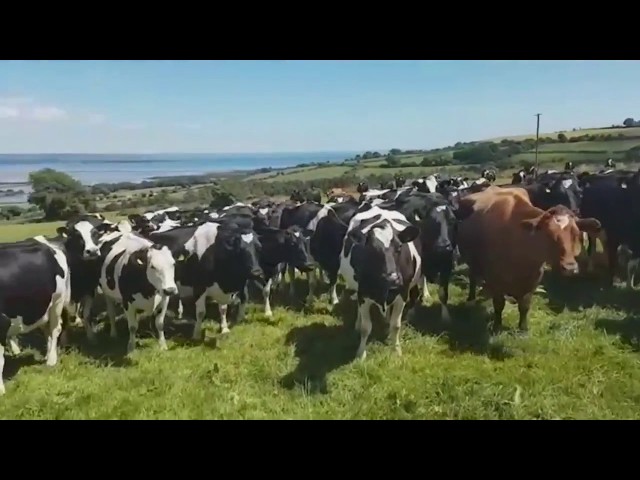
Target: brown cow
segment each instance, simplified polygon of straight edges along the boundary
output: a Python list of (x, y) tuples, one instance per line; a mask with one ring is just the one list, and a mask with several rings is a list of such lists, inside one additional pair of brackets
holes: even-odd
[(494, 331), (502, 328), (502, 314), (505, 304), (505, 296), (512, 297), (518, 303), (519, 315), (518, 329), (525, 334), (528, 329), (528, 314), (533, 294), (542, 278), (545, 263), (549, 263), (565, 274), (575, 274), (578, 270), (576, 259), (581, 250), (580, 231), (597, 232), (601, 226), (599, 221), (593, 218), (578, 219), (569, 209), (561, 205), (555, 206), (546, 211), (533, 206), (525, 192), (516, 188), (490, 187), (484, 191), (470, 195), (460, 200), (461, 223), (458, 228), (458, 246), (462, 258), (469, 267), (469, 301), (475, 300), (477, 280), (484, 280), (484, 287), (493, 299), (494, 313)]

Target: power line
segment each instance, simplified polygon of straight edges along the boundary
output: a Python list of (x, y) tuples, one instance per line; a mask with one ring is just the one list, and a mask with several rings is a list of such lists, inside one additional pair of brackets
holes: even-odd
[(538, 156), (539, 131), (540, 121), (540, 117), (541, 113), (534, 114), (537, 118), (536, 136), (535, 149), (535, 165), (536, 171), (534, 177), (535, 178), (537, 178), (538, 174), (539, 167)]

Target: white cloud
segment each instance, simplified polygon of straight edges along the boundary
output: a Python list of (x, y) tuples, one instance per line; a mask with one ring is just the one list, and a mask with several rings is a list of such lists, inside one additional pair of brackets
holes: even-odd
[(68, 116), (66, 111), (60, 108), (53, 106), (37, 106), (32, 109), (30, 113), (32, 118), (37, 120), (46, 121), (56, 120), (65, 118)]
[(0, 119), (5, 118), (14, 118), (18, 116), (19, 116), (19, 111), (17, 108), (8, 106), (4, 106), (0, 104)]
[(97, 114), (93, 113), (88, 115), (88, 122), (91, 124), (101, 124), (105, 122), (106, 120), (106, 116), (102, 114)]
[(51, 121), (64, 119), (68, 117), (68, 113), (62, 108), (50, 105), (44, 105), (37, 103), (32, 97), (0, 97), (0, 118), (5, 119), (21, 119), (41, 121)]

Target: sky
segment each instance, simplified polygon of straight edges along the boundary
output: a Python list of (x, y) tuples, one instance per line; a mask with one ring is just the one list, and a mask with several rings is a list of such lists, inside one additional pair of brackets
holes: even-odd
[(541, 133), (576, 128), (585, 128), (621, 124), (626, 117), (640, 118), (640, 99), (637, 84), (640, 73), (640, 61), (299, 61), (285, 60), (233, 61), (0, 61), (0, 153), (188, 153), (356, 151), (445, 147), (459, 141), (471, 141), (510, 135), (535, 134), (535, 113), (541, 113)]

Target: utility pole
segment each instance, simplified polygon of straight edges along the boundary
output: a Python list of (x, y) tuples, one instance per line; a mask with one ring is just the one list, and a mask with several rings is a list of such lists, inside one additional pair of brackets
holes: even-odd
[(534, 114), (537, 118), (536, 136), (535, 151), (535, 162), (536, 170), (535, 177), (533, 178), (537, 178), (538, 174), (539, 163), (538, 160), (538, 151), (539, 135), (540, 117), (540, 113)]

